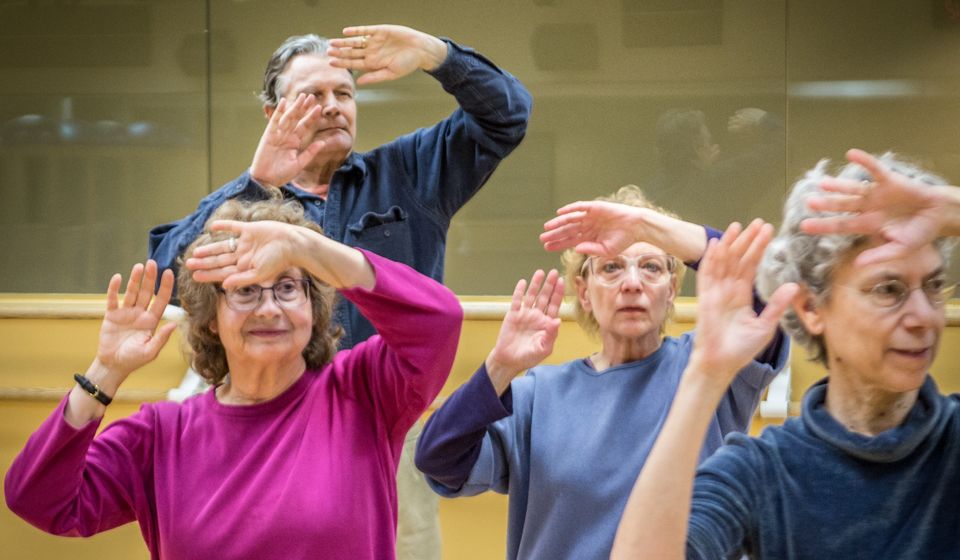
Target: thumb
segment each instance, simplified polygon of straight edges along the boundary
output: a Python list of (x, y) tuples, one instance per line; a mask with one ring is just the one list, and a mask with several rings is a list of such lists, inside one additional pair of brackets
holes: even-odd
[(774, 329), (788, 308), (791, 302), (799, 291), (799, 285), (795, 283), (791, 282), (782, 285), (775, 290), (758, 318), (772, 330)]
[(169, 340), (172, 334), (177, 329), (177, 323), (173, 321), (170, 321), (158, 329), (148, 342), (147, 345), (148, 350), (151, 356), (156, 357)]

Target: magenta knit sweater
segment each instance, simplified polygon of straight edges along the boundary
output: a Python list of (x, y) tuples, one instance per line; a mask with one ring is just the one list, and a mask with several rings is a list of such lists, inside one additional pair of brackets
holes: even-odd
[(317, 371), (308, 371), (290, 388), (271, 401), (249, 406), (222, 406), (210, 391), (180, 404), (169, 402), (144, 404), (138, 413), (113, 423), (95, 437), (99, 421), (75, 430), (62, 418), (66, 398), (31, 437), (9, 470), (5, 482), (5, 496), (10, 509), (40, 529), (58, 535), (87, 536), (136, 520), (153, 558), (182, 559), (394, 559), (397, 510), (395, 474), (405, 434), (438, 393), (451, 369), (462, 323), (461, 307), (450, 290), (405, 266), (365, 252), (377, 275), (375, 290), (354, 289), (342, 292), (377, 328), (380, 334), (348, 351), (339, 352), (330, 364)]

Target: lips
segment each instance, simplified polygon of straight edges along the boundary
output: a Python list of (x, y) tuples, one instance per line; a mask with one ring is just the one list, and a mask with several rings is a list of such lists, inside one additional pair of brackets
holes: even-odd
[(909, 360), (920, 361), (927, 361), (931, 359), (932, 355), (932, 347), (926, 347), (922, 348), (892, 349), (890, 350), (895, 356)]
[(287, 332), (283, 329), (275, 328), (257, 328), (255, 329), (250, 329), (248, 332), (250, 335), (259, 337), (270, 338), (280, 336)]
[(645, 313), (647, 310), (644, 306), (624, 306), (617, 309), (618, 312), (627, 313)]

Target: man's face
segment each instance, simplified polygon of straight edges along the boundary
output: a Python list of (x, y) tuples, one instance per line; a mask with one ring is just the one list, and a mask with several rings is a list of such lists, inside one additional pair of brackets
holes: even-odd
[(352, 151), (356, 135), (356, 116), (355, 85), (351, 75), (347, 70), (331, 66), (329, 58), (313, 54), (306, 54), (293, 57), (280, 77), (281, 94), (291, 103), (300, 93), (313, 94), (322, 110), (322, 116), (313, 140), (323, 140), (325, 144), (324, 149), (316, 156), (319, 161), (342, 160)]

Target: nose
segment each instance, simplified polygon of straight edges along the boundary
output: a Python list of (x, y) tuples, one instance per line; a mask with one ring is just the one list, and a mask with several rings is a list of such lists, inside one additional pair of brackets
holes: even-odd
[(280, 308), (275, 297), (273, 289), (262, 289), (260, 300), (254, 312), (259, 316), (271, 316), (280, 313)]
[(915, 289), (909, 293), (902, 309), (904, 326), (908, 328), (916, 329), (932, 328), (939, 324), (943, 323), (945, 319), (945, 309), (941, 306), (936, 306), (932, 304), (922, 289)]
[(623, 278), (621, 282), (621, 290), (628, 291), (638, 291), (642, 289), (643, 283), (640, 273), (637, 267), (629, 264), (623, 274)]
[(317, 99), (322, 108), (322, 113), (326, 116), (336, 116), (340, 114), (338, 100), (334, 92), (331, 91), (321, 95), (317, 95)]

